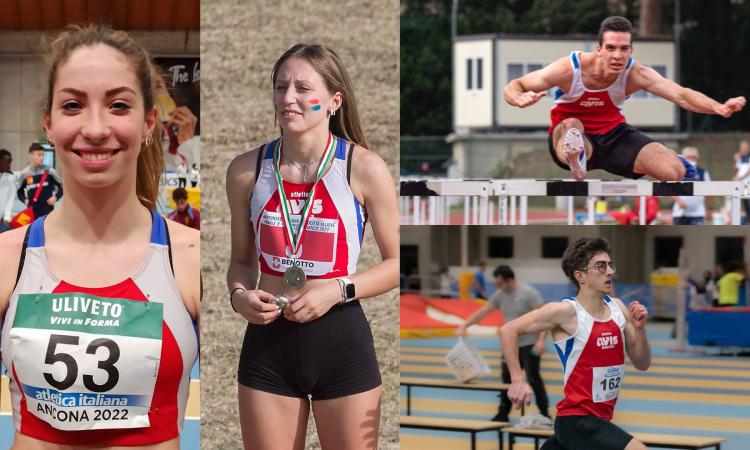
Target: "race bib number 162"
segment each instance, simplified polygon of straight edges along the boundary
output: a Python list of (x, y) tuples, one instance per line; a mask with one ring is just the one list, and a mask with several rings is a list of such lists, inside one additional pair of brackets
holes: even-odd
[(24, 393), (28, 412), (60, 430), (111, 429), (149, 427), (148, 415), (159, 365), (162, 341), (163, 304), (108, 298), (78, 293), (59, 294), (23, 294), (19, 296), (10, 336), (13, 350), (12, 360), (20, 386)]
[(593, 367), (593, 373), (592, 394), (594, 402), (605, 402), (617, 398), (624, 376), (624, 365), (616, 365), (618, 366), (600, 367)]

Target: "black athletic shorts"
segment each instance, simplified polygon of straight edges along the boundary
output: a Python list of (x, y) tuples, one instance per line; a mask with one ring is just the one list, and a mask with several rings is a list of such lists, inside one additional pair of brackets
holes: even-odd
[[(627, 123), (622, 123), (607, 133), (599, 135), (585, 134), (592, 145), (592, 156), (587, 162), (587, 171), (602, 169), (614, 174), (633, 179), (641, 178), (644, 174), (637, 174), (633, 172), (635, 161), (641, 149), (646, 145), (655, 141)], [(548, 147), (553, 160), (558, 166), (565, 170), (569, 170), (569, 166), (558, 159), (555, 152), (551, 133), (548, 137)]]
[(630, 434), (608, 421), (595, 416), (559, 416), (554, 420), (555, 436), (547, 440), (541, 448), (543, 450), (623, 450), (633, 438)]
[(354, 301), (341, 305), (336, 305), (323, 316), (310, 322), (300, 323), (287, 320), (283, 315), (267, 325), (248, 324), (241, 352), (238, 373), (238, 382), (247, 387), (279, 395), (302, 398), (311, 395), (312, 400), (322, 400), (336, 398), (369, 391), (381, 385), (381, 378), (370, 328), (359, 301)]

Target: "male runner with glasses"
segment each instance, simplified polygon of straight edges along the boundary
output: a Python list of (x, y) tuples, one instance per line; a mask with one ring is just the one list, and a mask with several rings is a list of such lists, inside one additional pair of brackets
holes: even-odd
[(626, 350), (634, 366), (640, 370), (647, 370), (651, 362), (651, 353), (646, 334), (647, 309), (634, 300), (626, 308), (622, 301), (609, 295), (612, 291), (615, 266), (610, 257), (611, 250), (608, 242), (602, 238), (582, 238), (570, 245), (563, 255), (562, 270), (578, 289), (577, 296), (550, 303), (504, 325), (501, 331), (502, 350), (513, 380), (508, 395), (515, 407), (530, 404), (531, 392), (520, 366), (517, 348), (518, 336), (550, 330), (564, 373), (564, 397), (557, 405), (557, 416), (555, 422), (555, 436), (545, 443), (541, 450), (569, 449), (626, 450), (639, 450), (647, 448), (639, 441), (611, 422), (616, 401), (623, 382)]

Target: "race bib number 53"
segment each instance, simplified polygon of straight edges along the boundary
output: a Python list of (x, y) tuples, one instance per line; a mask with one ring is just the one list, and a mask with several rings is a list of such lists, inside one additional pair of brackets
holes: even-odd
[(593, 370), (592, 396), (595, 403), (608, 401), (617, 398), (624, 376), (624, 365), (601, 367), (594, 367)]
[(148, 413), (153, 394), (161, 354), (163, 309), (163, 304), (101, 297), (78, 293), (59, 294), (23, 294), (19, 296), (10, 336), (12, 344), (12, 363), (25, 399), (28, 412), (60, 430), (80, 430), (149, 427)]

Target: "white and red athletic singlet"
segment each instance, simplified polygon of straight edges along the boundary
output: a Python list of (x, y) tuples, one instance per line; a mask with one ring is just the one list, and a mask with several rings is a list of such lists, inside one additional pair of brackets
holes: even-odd
[(612, 313), (607, 321), (597, 321), (572, 297), (561, 300), (569, 302), (575, 307), (578, 322), (575, 334), (569, 338), (555, 342), (555, 348), (563, 366), (564, 376), (564, 397), (556, 406), (558, 416), (578, 416), (593, 415), (606, 420), (611, 420), (618, 394), (623, 382), (624, 374), (624, 329), (626, 321), (622, 311), (608, 295), (603, 298)]
[(551, 111), (551, 125), (547, 133), (551, 134), (556, 126), (564, 119), (572, 117), (578, 119), (583, 123), (586, 134), (598, 135), (607, 133), (620, 124), (625, 122), (625, 118), (621, 112), (623, 104), (626, 99), (625, 93), (628, 75), (635, 62), (631, 57), (629, 59), (625, 69), (611, 85), (604, 89), (592, 90), (585, 87), (583, 83), (580, 67), (580, 52), (571, 52), (570, 61), (573, 68), (573, 77), (569, 92), (565, 93), (559, 88), (555, 91), (555, 105)]
[[(280, 209), (280, 198), (274, 171), (274, 151), (280, 140), (275, 140), (265, 147), (258, 178), (255, 184), (250, 206), (251, 217), (255, 231), (256, 247), (262, 272), (271, 275), (282, 276), (286, 269), (296, 262), (309, 278), (336, 278), (355, 273), (357, 260), (361, 247), (366, 219), (366, 213), (351, 191), (347, 178), (346, 141), (334, 136), (336, 146), (333, 162), (318, 184), (309, 220), (301, 240), (297, 255), (293, 255), (285, 237)], [(292, 219), (295, 229), (299, 223), (300, 214), (312, 185), (284, 181), (284, 190), (290, 203)]]
[(18, 432), (39, 440), (73, 446), (124, 446), (149, 445), (176, 438), (182, 428), (188, 396), (191, 369), (197, 357), (198, 347), (197, 327), (188, 312), (176, 285), (171, 267), (167, 225), (163, 218), (153, 212), (151, 238), (146, 258), (134, 275), (112, 286), (95, 288), (75, 286), (57, 278), (48, 265), (45, 250), (44, 217), (37, 219), (30, 227), (24, 247), (20, 274), (4, 317), (0, 318), (2, 359), (10, 377), (10, 387), (14, 424)]

